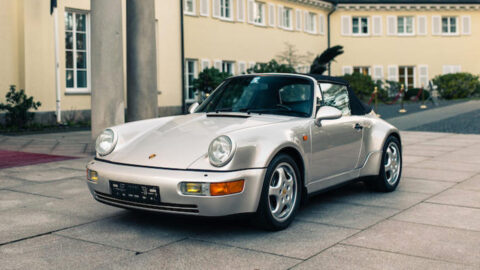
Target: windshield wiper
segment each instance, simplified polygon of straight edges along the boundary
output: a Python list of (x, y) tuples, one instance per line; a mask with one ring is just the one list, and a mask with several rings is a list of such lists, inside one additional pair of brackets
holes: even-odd
[(232, 110), (232, 108), (219, 108), (221, 109), (217, 109), (210, 111), (206, 112), (208, 113), (215, 112), (215, 113), (224, 112), (231, 112)]
[(309, 116), (309, 114), (304, 112), (295, 111), (289, 110), (281, 107), (279, 108), (261, 109), (249, 109), (245, 111), (249, 114), (252, 113), (257, 113), (261, 114), (261, 113), (280, 114), (288, 114), (286, 115), (294, 114), (302, 116)]

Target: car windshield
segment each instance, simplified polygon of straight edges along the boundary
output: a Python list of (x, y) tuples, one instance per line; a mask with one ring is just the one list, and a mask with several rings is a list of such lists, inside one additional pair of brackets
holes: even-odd
[(313, 86), (313, 82), (306, 78), (291, 76), (258, 76), (252, 75), (232, 78), (223, 84), (203, 102), (196, 112), (242, 112), (249, 113), (270, 114), (287, 115), (303, 117), (308, 117), (312, 114)]

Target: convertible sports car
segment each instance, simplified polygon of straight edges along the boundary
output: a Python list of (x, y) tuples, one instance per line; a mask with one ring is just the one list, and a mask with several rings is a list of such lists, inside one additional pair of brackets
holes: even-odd
[(402, 169), (401, 138), (396, 128), (378, 117), (354, 95), (347, 82), (333, 77), (293, 74), (252, 74), (232, 77), (226, 80), (200, 105), (194, 103), (189, 114), (133, 122), (109, 128), (103, 131), (96, 141), (96, 158), (87, 164), (87, 184), (94, 198), (100, 202), (120, 207), (161, 212), (205, 216), (221, 216), (244, 213), (253, 213), (257, 223), (270, 230), (279, 230), (285, 228), (292, 222), (301, 202), (314, 193), (354, 180), (364, 180), (368, 186), (380, 191), (393, 191), (399, 183)]

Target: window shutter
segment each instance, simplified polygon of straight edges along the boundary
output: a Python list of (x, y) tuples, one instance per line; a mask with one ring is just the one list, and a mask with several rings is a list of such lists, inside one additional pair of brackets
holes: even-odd
[(295, 17), (296, 15), (296, 30), (300, 31), (302, 30), (302, 26), (301, 21), (302, 23), (301, 12), (302, 14), (301, 10), (297, 9), (296, 12)]
[(469, 16), (463, 16), (461, 17), (462, 25), (462, 34), (465, 35), (470, 35), (471, 33), (471, 16), (467, 15)]
[(378, 80), (383, 80), (383, 66), (379, 65), (375, 65), (373, 68), (373, 74), (374, 72), (373, 78), (375, 81)]
[(419, 86), (423, 88), (427, 88), (428, 86), (428, 65), (420, 65), (418, 66), (419, 74)]
[(352, 66), (344, 66), (343, 65), (342, 70), (343, 75), (350, 74), (352, 74), (353, 69)]
[(256, 63), (252, 61), (251, 60), (248, 64), (248, 69), (253, 68), (254, 68)]
[(206, 59), (201, 59), (200, 66), (201, 64), (201, 71), (203, 71), (205, 69), (210, 67), (210, 60)]
[(220, 17), (220, 0), (213, 0), (212, 9), (212, 14), (214, 18), (216, 18)]
[(387, 35), (396, 35), (397, 31), (397, 17), (395, 16), (387, 16)]
[(235, 64), (233, 63), (229, 64), (231, 65), (231, 75), (236, 75), (235, 68)]
[(318, 14), (319, 20), (318, 33), (322, 35), (326, 34), (325, 33), (325, 18), (323, 14)]
[(452, 71), (453, 73), (457, 73), (461, 72), (461, 66), (459, 65), (454, 65), (456, 66), (452, 66)]
[(351, 35), (351, 16), (342, 16), (341, 19), (341, 35), (347, 36)]
[(248, 23), (254, 23), (254, 1), (252, 0), (247, 0), (248, 2), (247, 1), (248, 17)]
[(238, 64), (238, 74), (246, 74), (246, 62), (244, 61), (239, 61)]
[(245, 22), (245, 0), (237, 0), (237, 21)]
[(449, 65), (443, 65), (442, 70), (443, 75), (451, 73), (451, 66)]
[(380, 16), (372, 16), (372, 34), (375, 36), (381, 36), (382, 34), (382, 17)]
[(432, 35), (441, 35), (441, 17), (439, 16), (432, 16)]
[(200, 0), (200, 15), (203, 16), (209, 16), (209, 0)]
[(304, 11), (304, 31), (306, 32), (310, 31), (307, 28), (307, 27), (309, 24), (309, 17), (311, 16), (308, 16), (308, 11)]
[(277, 14), (278, 12), (277, 19), (277, 24), (279, 28), (284, 28), (283, 19), (283, 7), (282, 5), (278, 5), (277, 8), (278, 9)]
[(222, 71), (222, 61), (220, 60), (214, 60), (214, 68), (215, 68), (220, 71)]
[(269, 16), (268, 20), (269, 22), (269, 26), (270, 26), (274, 27), (275, 25), (275, 5), (270, 3), (268, 5), (268, 10)]
[(398, 66), (394, 65), (389, 65), (388, 68), (388, 80), (391, 81), (398, 81)]
[(427, 20), (426, 16), (419, 16), (417, 17), (418, 23), (418, 35), (426, 35), (427, 33)]

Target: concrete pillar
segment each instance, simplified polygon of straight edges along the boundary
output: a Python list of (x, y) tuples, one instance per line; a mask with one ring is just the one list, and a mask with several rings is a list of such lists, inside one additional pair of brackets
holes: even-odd
[(133, 121), (157, 117), (158, 108), (157, 95), (156, 46), (155, 15), (155, 0), (126, 0), (127, 50), (127, 121)]
[(120, 124), (125, 122), (124, 81), (123, 59), (122, 20), (122, 0), (103, 0), (99, 1), (91, 1), (91, 76), (92, 80), (91, 85), (92, 89), (91, 98), (91, 114), (92, 138), (95, 139), (103, 129), (115, 125)]

